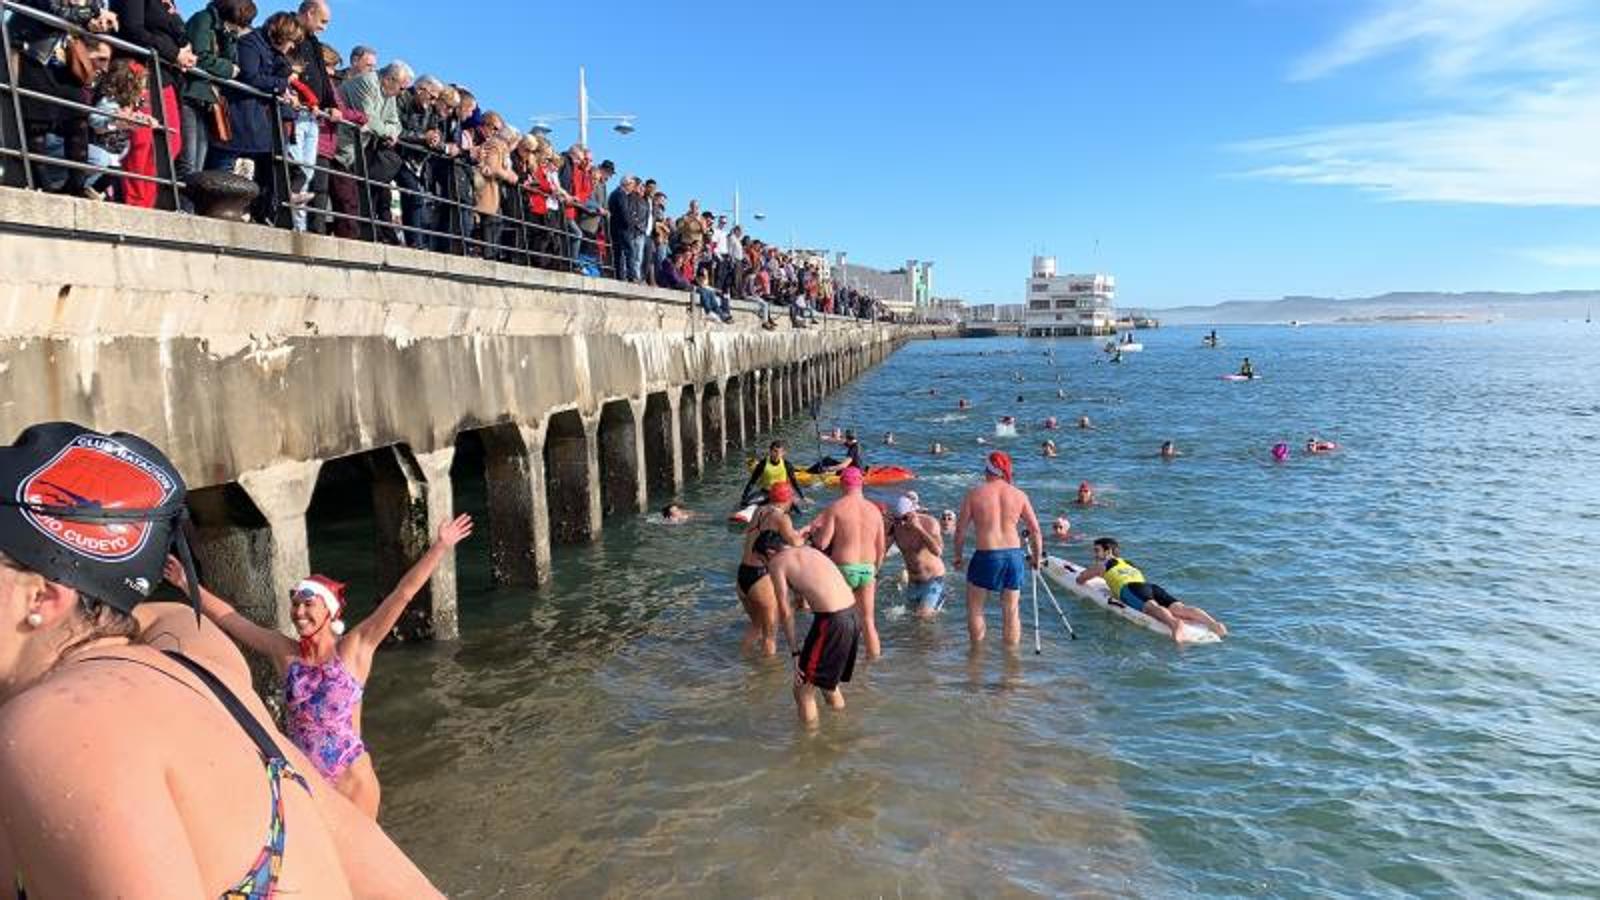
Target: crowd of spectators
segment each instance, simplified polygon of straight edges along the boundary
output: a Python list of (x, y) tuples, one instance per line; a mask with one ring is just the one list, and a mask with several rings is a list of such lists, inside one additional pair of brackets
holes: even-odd
[[(254, 0), (212, 0), (185, 20), (173, 0), (19, 0), (20, 4), (67, 20), (88, 33), (71, 34), (20, 14), (7, 17), (12, 48), (4, 79), (55, 101), (22, 96), (18, 105), (35, 188), (137, 206), (156, 207), (169, 178), (184, 183), (196, 172), (225, 171), (251, 179), (259, 190), (248, 214), (253, 221), (285, 228), (515, 262), (693, 292), (706, 313), (730, 322), (732, 300), (753, 300), (765, 328), (775, 327), (772, 306), (784, 306), (794, 327), (807, 327), (819, 312), (869, 318), (882, 316), (882, 305), (859, 291), (833, 285), (825, 258), (769, 245), (692, 201), (675, 217), (655, 180), (626, 173), (608, 190), (617, 168), (610, 160), (596, 161), (583, 143), (558, 151), (544, 135), (517, 131), (465, 86), (415, 72), (402, 60), (381, 61), (378, 50), (357, 44), (346, 58), (320, 38), (333, 19), (327, 0), (303, 0), (295, 10), (261, 15)], [(147, 72), (149, 56), (126, 52), (100, 35), (153, 50), (160, 71)], [(179, 207), (190, 202), (181, 192), (168, 192)]]

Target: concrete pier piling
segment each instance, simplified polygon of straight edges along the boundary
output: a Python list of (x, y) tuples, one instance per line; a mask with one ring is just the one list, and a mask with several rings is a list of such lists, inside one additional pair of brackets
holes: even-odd
[[(70, 418), (99, 429), (136, 431), (166, 450), (190, 484), (196, 544), (204, 579), (257, 620), (289, 631), (288, 590), (312, 570), (306, 520), (323, 481), (372, 501), (377, 575), (385, 591), (424, 552), (455, 508), (455, 490), (482, 477), (488, 520), (467, 552), (487, 553), (497, 583), (536, 586), (551, 579), (551, 544), (596, 541), (606, 516), (637, 516), (729, 456), (760, 448), (784, 419), (801, 414), (912, 337), (911, 330), (829, 317), (810, 328), (762, 330), (752, 308), (736, 303), (734, 325), (710, 322), (682, 292), (0, 188), (0, 431), (7, 439), (34, 422)], [(446, 559), (398, 630), (406, 638), (452, 639), (460, 633), (454, 561)]]

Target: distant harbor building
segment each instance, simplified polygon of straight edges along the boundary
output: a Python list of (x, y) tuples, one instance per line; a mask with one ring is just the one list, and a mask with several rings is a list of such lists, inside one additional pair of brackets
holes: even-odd
[(954, 322), (964, 321), (967, 317), (967, 308), (964, 300), (957, 298), (933, 298), (931, 302), (930, 316), (935, 320)]
[(835, 287), (843, 286), (862, 291), (879, 299), (886, 309), (898, 316), (913, 316), (932, 317), (932, 261), (907, 260), (905, 267), (886, 271), (846, 262), (847, 253), (839, 252), (831, 275)]
[(966, 321), (973, 323), (1022, 323), (1024, 316), (1024, 304), (1019, 303), (1011, 304), (999, 304), (989, 303), (966, 306)]
[(1024, 326), (1026, 334), (1033, 336), (1101, 335), (1113, 333), (1116, 316), (1113, 306), (1115, 295), (1115, 278), (1106, 274), (1056, 274), (1056, 257), (1034, 256), (1028, 290)]

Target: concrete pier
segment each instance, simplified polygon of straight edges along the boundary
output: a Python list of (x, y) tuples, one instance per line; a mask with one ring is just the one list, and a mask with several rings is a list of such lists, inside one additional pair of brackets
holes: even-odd
[[(258, 620), (288, 629), (288, 588), (311, 570), (306, 521), (320, 479), (360, 477), (370, 486), (379, 577), (385, 591), (422, 552), (454, 510), (452, 474), (459, 444), (483, 474), (488, 502), (487, 543), (494, 576), (501, 583), (537, 585), (551, 578), (551, 544), (594, 541), (606, 516), (636, 516), (739, 448), (762, 444), (774, 426), (928, 331), (831, 318), (805, 330), (762, 331), (751, 309), (737, 304), (733, 326), (707, 320), (683, 293), (395, 248), (11, 190), (0, 190), (0, 437), (8, 439), (33, 422), (63, 419), (144, 435), (169, 453), (190, 484), (199, 557), (206, 580)], [(454, 565), (442, 565), (397, 632), (407, 638), (454, 638), (459, 632)]]

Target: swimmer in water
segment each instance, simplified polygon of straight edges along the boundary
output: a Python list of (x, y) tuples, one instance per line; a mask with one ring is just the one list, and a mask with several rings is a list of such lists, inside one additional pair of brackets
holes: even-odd
[(1066, 393), (1064, 389), (1058, 387), (1057, 394), (1057, 399), (1066, 399)]
[(1042, 425), (1043, 428), (1049, 430), (1054, 430), (1058, 428), (1058, 421), (1056, 417), (1050, 416), (1043, 420)]
[(1173, 440), (1167, 440), (1162, 443), (1159, 453), (1160, 458), (1167, 460), (1174, 459), (1182, 455), (1177, 449)]
[(947, 452), (943, 445), (936, 441), (930, 447), (929, 451), (931, 455), (942, 455)]
[(1092, 506), (1096, 505), (1096, 501), (1094, 489), (1090, 483), (1086, 481), (1081, 481), (1078, 487), (1074, 503), (1078, 505), (1083, 506)]
[(1306, 440), (1305, 447), (1305, 451), (1309, 454), (1322, 454), (1332, 452), (1340, 448), (1336, 442), (1320, 439), (1314, 436)]
[(1018, 394), (1016, 398), (1016, 402), (1020, 403), (1025, 402), (1025, 398), (1022, 394)]
[(895, 437), (893, 432), (890, 431), (885, 433), (883, 440), (883, 444), (890, 446), (895, 445)]
[(688, 522), (694, 518), (694, 513), (678, 503), (670, 502), (664, 506), (661, 512), (662, 520), (667, 523), (674, 524)]
[(1078, 429), (1092, 430), (1094, 427), (1090, 419), (1086, 414), (1078, 418), (1076, 425)]
[(958, 401), (958, 409), (965, 410), (970, 408), (970, 402), (964, 398), (960, 398)]
[(1059, 516), (1054, 521), (1052, 527), (1052, 534), (1054, 538), (1063, 543), (1070, 541), (1072, 537), (1070, 520), (1065, 516)]
[(1041, 444), (1041, 454), (1046, 458), (1053, 458), (1057, 457), (1058, 451), (1054, 442), (1047, 439)]
[(957, 516), (954, 510), (946, 509), (941, 516), (941, 526), (945, 534), (953, 534), (957, 521)]
[(1276, 462), (1283, 462), (1287, 461), (1290, 455), (1290, 450), (1288, 442), (1278, 442), (1271, 447), (1271, 455)]

